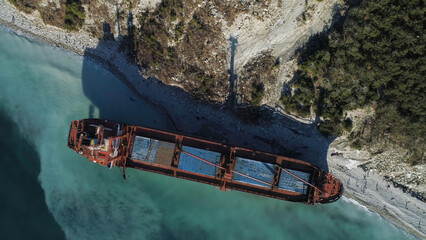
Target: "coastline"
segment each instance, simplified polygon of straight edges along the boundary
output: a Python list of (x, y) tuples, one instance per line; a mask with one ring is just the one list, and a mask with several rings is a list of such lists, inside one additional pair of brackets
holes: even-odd
[[(99, 63), (112, 72), (138, 97), (144, 98), (148, 102), (162, 108), (180, 131), (193, 133), (202, 129), (211, 122), (220, 122), (228, 126), (220, 132), (229, 142), (241, 143), (241, 135), (249, 139), (254, 136), (263, 136), (269, 139), (282, 132), (293, 132), (294, 146), (311, 140), (320, 142), (323, 140), (316, 132), (314, 127), (292, 120), (282, 123), (273, 122), (271, 126), (255, 126), (251, 124), (240, 124), (240, 120), (223, 111), (219, 111), (214, 107), (203, 104), (190, 99), (189, 95), (178, 88), (171, 86), (167, 86), (154, 79), (141, 77), (139, 69), (136, 65), (129, 63), (124, 55), (117, 52), (118, 42), (100, 42), (83, 33), (70, 33), (55, 27), (47, 26), (23, 15), (19, 12), (5, 0), (0, 0), (0, 24), (23, 36), (39, 40), (89, 58)], [(305, 158), (310, 158), (320, 153), (326, 156), (329, 170), (345, 184), (345, 196), (354, 199), (370, 210), (389, 220), (420, 238), (426, 238), (426, 222), (422, 221), (426, 216), (426, 204), (404, 192), (400, 188), (395, 188), (381, 176), (370, 171), (366, 172), (359, 167), (351, 167), (352, 159), (348, 159), (343, 156), (331, 156), (333, 149), (332, 144), (325, 153), (320, 147), (313, 149), (312, 154), (305, 154)], [(268, 147), (269, 143), (254, 140), (248, 144), (273, 152), (274, 148)], [(212, 131), (223, 128), (223, 126), (207, 127)], [(187, 108), (183, 111), (174, 110), (178, 108)], [(167, 98), (160, 98), (159, 93), (163, 94)], [(274, 129), (278, 129), (276, 134), (271, 133)], [(246, 126), (250, 128), (249, 132), (244, 130)], [(304, 131), (299, 130), (301, 126), (305, 127)]]
[[(386, 181), (383, 176), (379, 175), (373, 170), (364, 171), (360, 166), (363, 163), (352, 159), (343, 157), (344, 155), (331, 156), (327, 157), (331, 173), (339, 178), (344, 185), (345, 189), (344, 196), (353, 199), (371, 211), (376, 213), (400, 227), (411, 233), (415, 236), (421, 239), (425, 238), (425, 224), (424, 220), (426, 215), (426, 204), (423, 202), (407, 193), (404, 193), (401, 188), (394, 187), (390, 181)], [(337, 152), (332, 143), (329, 152)]]

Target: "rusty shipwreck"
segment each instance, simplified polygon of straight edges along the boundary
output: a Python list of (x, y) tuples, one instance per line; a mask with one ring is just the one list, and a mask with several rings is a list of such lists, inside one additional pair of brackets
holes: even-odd
[(107, 167), (117, 166), (123, 168), (123, 177), (125, 178), (125, 168), (134, 168), (213, 185), (224, 191), (228, 189), (246, 192), (284, 200), (309, 204), (334, 202), (340, 198), (343, 192), (343, 185), (337, 178), (313, 165), (299, 160), (273, 154), (221, 143), (214, 141), (167, 131), (160, 130), (97, 119), (72, 120), (68, 138), (68, 147), (87, 158), (91, 161)]

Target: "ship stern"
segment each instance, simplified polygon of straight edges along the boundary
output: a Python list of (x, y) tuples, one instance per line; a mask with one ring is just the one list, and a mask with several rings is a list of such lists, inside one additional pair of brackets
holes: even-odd
[(75, 120), (71, 122), (71, 123), (68, 136), (67, 146), (71, 149), (78, 152), (78, 145), (79, 131), (80, 121), (76, 120)]

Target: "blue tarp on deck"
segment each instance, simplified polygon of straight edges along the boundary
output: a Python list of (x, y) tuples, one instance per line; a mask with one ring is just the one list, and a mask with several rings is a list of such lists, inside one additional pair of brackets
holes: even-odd
[(145, 137), (135, 136), (131, 158), (152, 163), (154, 162), (156, 151), (158, 144), (158, 140), (151, 139)]
[[(299, 193), (306, 194), (308, 185), (300, 180), (291, 175), (282, 169), (279, 182), (278, 184), (278, 188)], [(308, 173), (303, 172), (294, 170), (286, 169), (284, 169), (290, 172), (308, 182), (309, 182), (310, 174)]]
[[(178, 167), (179, 169), (189, 171), (206, 175), (211, 176), (217, 176), (218, 170), (216, 166), (211, 165), (185, 153), (181, 151)], [(210, 151), (191, 147), (187, 146), (182, 146), (182, 150), (190, 153), (196, 156), (215, 164), (219, 166), (220, 162), (221, 154), (217, 152)]]
[[(253, 160), (239, 157), (237, 157), (235, 166), (234, 171), (244, 174), (249, 176), (263, 181), (272, 184), (275, 171), (275, 165), (273, 164), (266, 163)], [(238, 174), (234, 173), (233, 176), (233, 180), (236, 181), (247, 183), (260, 186), (267, 187), (271, 186), (261, 182), (260, 182)]]

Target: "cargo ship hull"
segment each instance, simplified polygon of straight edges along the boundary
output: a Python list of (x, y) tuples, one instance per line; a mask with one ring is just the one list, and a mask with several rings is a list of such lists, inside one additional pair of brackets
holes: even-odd
[(160, 130), (97, 119), (74, 120), (71, 124), (68, 140), (68, 147), (98, 164), (109, 167), (117, 166), (122, 168), (125, 179), (125, 168), (133, 168), (212, 185), (217, 187), (224, 191), (228, 189), (242, 191), (250, 193), (284, 200), (309, 204), (334, 202), (342, 195), (343, 185), (337, 178), (313, 165), (299, 160), (246, 148), (231, 145), (174, 132)]

